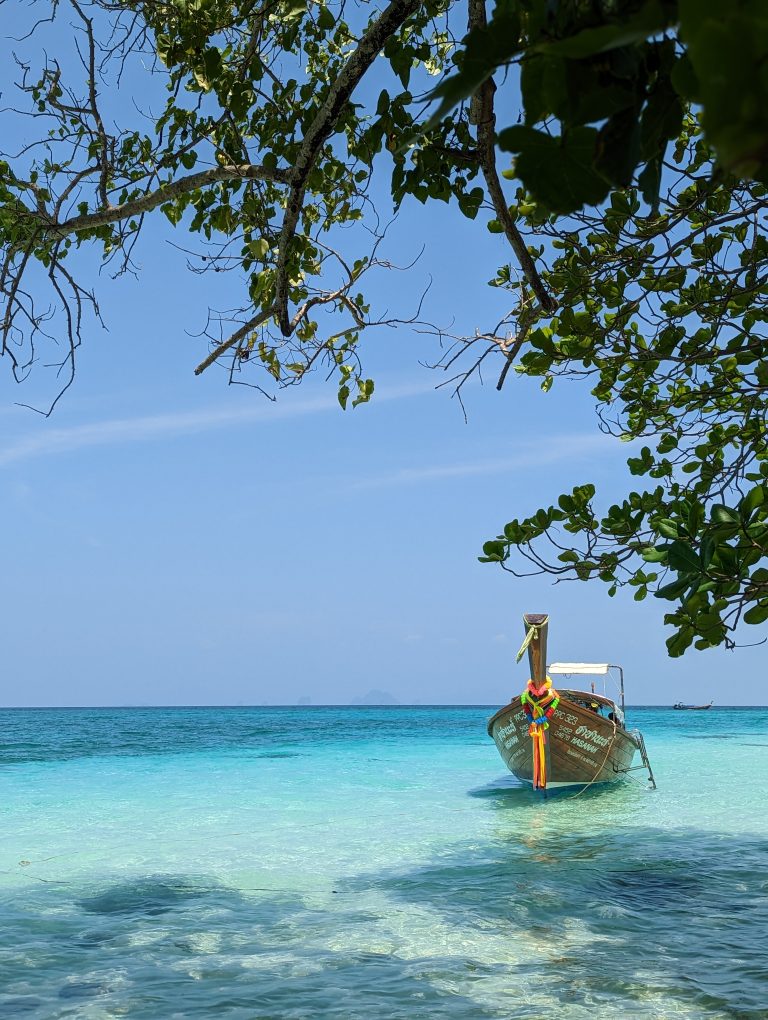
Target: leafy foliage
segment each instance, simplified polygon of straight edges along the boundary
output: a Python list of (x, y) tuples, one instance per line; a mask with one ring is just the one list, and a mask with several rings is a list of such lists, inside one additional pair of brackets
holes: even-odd
[(734, 641), (730, 636), (740, 621), (753, 625), (768, 618), (768, 492), (767, 391), (768, 190), (758, 182), (737, 182), (718, 171), (696, 117), (689, 114), (677, 142), (659, 217), (648, 217), (638, 186), (614, 192), (606, 211), (553, 222), (535, 202), (524, 205), (539, 234), (547, 236), (554, 255), (543, 277), (559, 299), (561, 312), (532, 324), (518, 371), (541, 378), (547, 389), (561, 375), (589, 379), (604, 431), (644, 445), (627, 460), (630, 473), (653, 484), (629, 493), (623, 501), (599, 511), (591, 484), (559, 497), (558, 504), (509, 523), (497, 538), (485, 545), (483, 558), (520, 573), (509, 550), (522, 551), (533, 571), (545, 571), (559, 578), (600, 579), (614, 595), (620, 586), (629, 586), (638, 602), (650, 594), (675, 605), (664, 619), (675, 628), (667, 646), (671, 655), (681, 655), (693, 642), (700, 649)]
[[(307, 4), (290, 0), (145, 0), (63, 0), (49, 3), (50, 19), (40, 18), (40, 4), (30, 4), (28, 31), (21, 29), (5, 64), (19, 71), (18, 88), (27, 107), (6, 111), (6, 135), (28, 131), (25, 117), (34, 123), (35, 142), (0, 161), (0, 290), (5, 304), (0, 339), (17, 379), (25, 378), (36, 359), (36, 344), (65, 337), (64, 365), (72, 378), (86, 310), (98, 315), (97, 298), (78, 274), (79, 252), (95, 248), (117, 275), (134, 269), (132, 255), (147, 219), (161, 215), (193, 239), (192, 268), (198, 272), (236, 272), (244, 282), (245, 300), (232, 314), (212, 313), (205, 333), (212, 347), (197, 372), (216, 362), (227, 365), (230, 379), (257, 378), (259, 387), (289, 385), (322, 363), (336, 376), (341, 404), (366, 402), (374, 390), (355, 353), (364, 330), (398, 322), (373, 316), (362, 285), (369, 272), (392, 267), (378, 254), (383, 234), (372, 215), (365, 223), (374, 163), (394, 163), (392, 190), (397, 204), (405, 197), (455, 199), (468, 217), (477, 215), (484, 191), (471, 183), (480, 168), (466, 153), (471, 143), (465, 116), (434, 129), (417, 151), (390, 156), (415, 126), (411, 79), (433, 82), (454, 42), (443, 1), (392, 0), (387, 6), (352, 8), (346, 21), (344, 4)], [(381, 89), (372, 109), (357, 101), (356, 92), (376, 62)], [(120, 94), (132, 92), (141, 98), (132, 108)], [(153, 117), (145, 116), (144, 105), (159, 109)]]
[[(367, 402), (375, 391), (358, 353), (364, 332), (412, 319), (377, 317), (365, 292), (368, 274), (387, 269), (372, 181), (388, 175), (395, 210), (410, 200), (448, 202), (505, 238), (513, 255), (491, 284), (510, 293), (512, 310), (497, 326), (455, 339), (443, 364), (456, 370), (455, 389), (495, 358), (501, 387), (511, 371), (539, 378), (545, 392), (563, 375), (589, 380), (603, 430), (632, 442), (629, 474), (649, 480), (616, 505), (601, 508), (593, 486), (585, 484), (528, 517), (514, 519), (485, 548), (483, 558), (520, 574), (520, 552), (533, 571), (630, 588), (638, 601), (651, 593), (670, 604), (670, 654), (732, 642), (736, 627), (768, 620), (768, 453), (765, 440), (768, 135), (768, 7), (760, 0), (499, 0), (489, 17), (484, 0), (391, 0), (387, 3), (284, 0), (50, 0), (15, 6), (28, 15), (3, 63), (21, 100), (2, 111), (5, 147), (0, 159), (0, 351), (21, 381), (39, 359), (38, 347), (63, 344), (66, 389), (89, 312), (99, 320), (92, 259), (116, 274), (134, 270), (133, 253), (148, 220), (161, 217), (184, 237), (193, 273), (232, 272), (244, 292), (235, 311), (211, 311), (204, 331), (209, 347), (196, 372), (223, 365), (230, 379), (273, 392), (322, 365), (335, 380), (341, 407)], [(504, 90), (507, 124), (497, 124), (497, 94)]]
[(768, 183), (768, 8), (759, 0), (735, 0), (727, 5), (714, 0), (602, 0), (592, 3), (568, 0), (550, 4), (534, 0), (501, 0), (489, 24), (475, 28), (466, 36), (457, 71), (433, 91), (439, 103), (431, 123), (435, 123), (500, 68), (519, 64), (524, 123), (500, 131), (499, 147), (516, 155), (515, 172), (532, 196), (554, 213), (568, 213), (604, 201), (612, 188), (628, 187), (637, 173), (644, 200), (657, 212), (663, 161), (668, 144), (679, 136), (685, 107), (691, 100), (704, 104), (704, 134), (724, 170), (735, 175)]

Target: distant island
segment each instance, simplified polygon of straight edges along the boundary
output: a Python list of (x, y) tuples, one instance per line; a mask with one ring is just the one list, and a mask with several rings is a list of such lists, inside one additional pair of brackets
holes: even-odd
[(368, 693), (361, 697), (352, 700), (350, 704), (356, 706), (390, 706), (399, 705), (400, 703), (393, 695), (386, 691), (378, 689), (371, 689)]

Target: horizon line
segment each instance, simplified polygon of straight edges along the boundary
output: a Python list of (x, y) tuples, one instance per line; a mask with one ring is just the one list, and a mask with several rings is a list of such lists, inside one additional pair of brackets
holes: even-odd
[[(181, 704), (126, 704), (104, 705), (0, 705), (0, 711), (67, 711), (90, 710), (158, 710), (193, 709), (278, 709), (377, 708), (395, 709), (402, 708), (480, 708), (493, 709), (499, 706), (498, 702), (470, 703), (466, 702), (422, 703), (381, 703), (323, 702), (314, 704), (280, 703)], [(711, 709), (737, 709), (768, 708), (768, 703), (730, 705), (713, 703)], [(673, 705), (668, 703), (628, 703), (627, 708), (667, 708), (673, 711)], [(504, 707), (511, 702), (506, 702), (499, 707)]]

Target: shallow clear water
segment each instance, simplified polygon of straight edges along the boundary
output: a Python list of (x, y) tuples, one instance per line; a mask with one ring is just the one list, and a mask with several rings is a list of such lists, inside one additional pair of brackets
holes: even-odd
[(660, 790), (648, 793), (638, 782), (540, 801), (510, 778), (484, 728), (491, 708), (0, 710), (0, 1016), (39, 1018), (316, 1018), (588, 1018), (766, 1017), (768, 1011), (768, 709), (717, 709), (699, 713), (637, 708), (628, 717), (645, 735)]

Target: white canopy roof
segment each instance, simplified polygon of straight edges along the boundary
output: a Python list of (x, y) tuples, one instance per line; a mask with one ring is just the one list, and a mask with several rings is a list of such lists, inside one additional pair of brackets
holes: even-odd
[(552, 674), (585, 675), (603, 675), (607, 674), (610, 667), (609, 663), (551, 663), (548, 668), (548, 672)]

